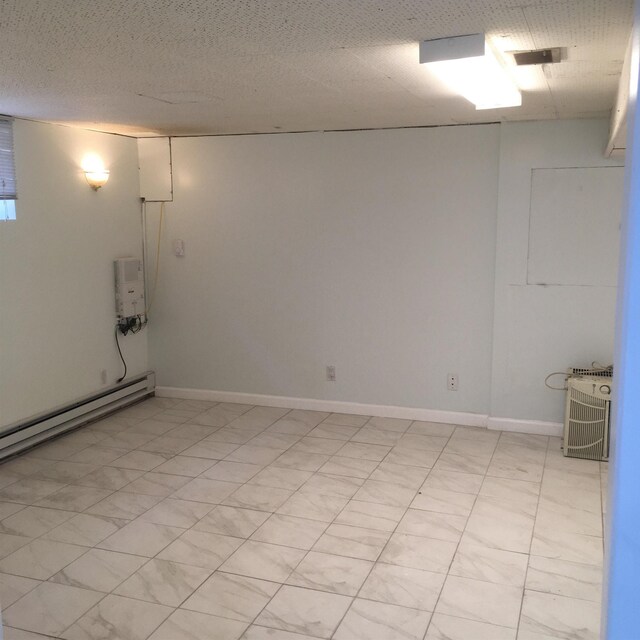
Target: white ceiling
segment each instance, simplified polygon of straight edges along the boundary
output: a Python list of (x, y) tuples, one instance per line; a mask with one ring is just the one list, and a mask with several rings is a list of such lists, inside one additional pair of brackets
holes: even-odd
[[(134, 135), (162, 134), (183, 135), (394, 127), (609, 115), (612, 107), (632, 22), (632, 0), (101, 0), (1, 0), (0, 5), (0, 113)], [(502, 52), (566, 46), (568, 58), (560, 64), (514, 70), (524, 95), (521, 108), (478, 111), (461, 97), (450, 94), (418, 61), (418, 41), (485, 31)]]

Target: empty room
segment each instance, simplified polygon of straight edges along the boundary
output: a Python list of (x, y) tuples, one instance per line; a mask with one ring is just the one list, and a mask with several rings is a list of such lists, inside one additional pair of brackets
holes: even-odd
[(636, 116), (640, 39), (634, 0), (3, 0), (0, 14), (0, 639), (23, 640), (636, 640), (640, 637), (640, 504), (640, 431), (640, 121)]

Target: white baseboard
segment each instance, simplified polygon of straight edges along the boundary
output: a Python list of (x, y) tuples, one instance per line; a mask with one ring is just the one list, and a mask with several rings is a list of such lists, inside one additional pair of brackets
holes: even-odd
[(563, 430), (563, 425), (558, 423), (530, 420), (522, 420), (506, 418), (498, 418), (489, 416), (487, 425), (488, 429), (523, 433), (550, 436), (562, 436)]
[(294, 409), (298, 409), (394, 418), (470, 426), (486, 427), (487, 416), (482, 414), (434, 410), (417, 408), (367, 404), (338, 401), (278, 396), (197, 389), (191, 389), (171, 387), (156, 387), (156, 396), (198, 400), (205, 400), (217, 402), (228, 402)]
[(381, 417), (398, 418), (421, 421), (496, 429), (543, 435), (561, 435), (563, 425), (546, 422), (495, 418), (483, 414), (394, 406), (368, 404), (338, 401), (233, 392), (159, 386), (156, 389), (156, 395), (162, 397), (236, 403), (285, 408), (320, 411)]

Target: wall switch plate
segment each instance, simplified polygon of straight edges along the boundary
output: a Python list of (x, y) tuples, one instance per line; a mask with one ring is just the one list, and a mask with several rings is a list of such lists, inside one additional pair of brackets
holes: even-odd
[(447, 387), (449, 391), (457, 391), (458, 389), (458, 375), (454, 373), (451, 373), (447, 374)]
[(186, 254), (185, 253), (184, 241), (180, 239), (174, 239), (172, 245), (173, 243), (173, 249), (174, 255), (179, 256), (177, 257), (182, 257)]
[(335, 366), (329, 364), (326, 368), (326, 380), (332, 382), (336, 381), (336, 370)]

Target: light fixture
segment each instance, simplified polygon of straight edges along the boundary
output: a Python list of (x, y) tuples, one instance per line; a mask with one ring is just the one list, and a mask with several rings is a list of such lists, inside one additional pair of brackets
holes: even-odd
[(87, 183), (96, 191), (104, 185), (109, 180), (109, 171), (103, 167), (104, 165), (100, 157), (94, 154), (89, 154), (82, 160), (82, 166)]
[(420, 63), (426, 64), (430, 70), (445, 84), (475, 105), (477, 110), (521, 106), (523, 97), (507, 69), (483, 34), (474, 34), (462, 36), (420, 42)]

